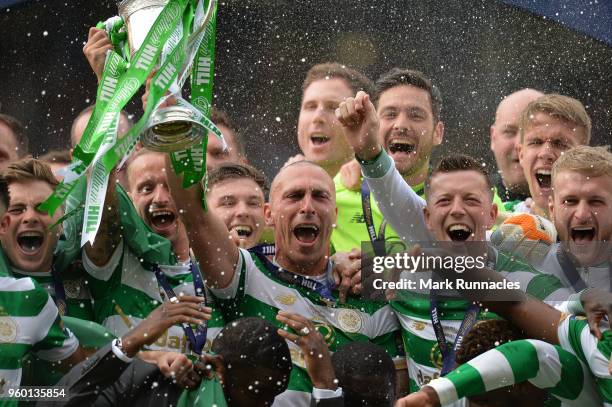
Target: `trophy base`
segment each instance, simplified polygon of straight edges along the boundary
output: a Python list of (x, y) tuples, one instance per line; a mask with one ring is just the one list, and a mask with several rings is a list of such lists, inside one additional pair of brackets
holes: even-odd
[(153, 151), (168, 153), (186, 149), (202, 141), (208, 130), (192, 118), (196, 115), (189, 108), (178, 106), (172, 106), (159, 109), (153, 112), (141, 137), (141, 141), (144, 147)]

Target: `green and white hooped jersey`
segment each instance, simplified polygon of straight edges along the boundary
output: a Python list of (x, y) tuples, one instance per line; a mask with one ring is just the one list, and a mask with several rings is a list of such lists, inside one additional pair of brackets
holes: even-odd
[[(85, 275), (81, 276), (73, 276), (64, 279), (64, 274), (62, 282), (66, 297), (67, 313), (65, 315), (86, 320), (93, 320), (93, 306), (87, 280)], [(36, 281), (41, 287), (45, 289), (54, 300), (56, 300), (55, 285), (51, 272), (27, 272), (12, 268), (12, 275), (18, 278), (29, 277)]]
[[(22, 359), (29, 353), (34, 354), (42, 359), (53, 362), (64, 360), (74, 353), (78, 347), (78, 340), (64, 327), (55, 304), (46, 291), (35, 283), (31, 278), (15, 278), (0, 274), (0, 384), (0, 395), (9, 387), (19, 386), (21, 381), (22, 367)], [(8, 402), (4, 404), (0, 400), (0, 405), (17, 405), (17, 403)]]
[[(83, 264), (90, 277), (89, 287), (94, 301), (94, 312), (96, 322), (100, 323), (116, 336), (120, 337), (143, 320), (156, 308), (163, 302), (160, 293), (160, 287), (153, 271), (143, 268), (144, 263), (132, 252), (127, 245), (121, 242), (116, 249), (108, 263), (102, 267), (95, 266), (83, 251)], [(192, 275), (188, 264), (178, 264), (160, 266), (177, 296), (184, 295), (195, 295)], [(149, 348), (155, 350), (164, 350), (190, 354), (189, 343), (181, 325), (176, 325), (171, 328), (153, 344)], [(207, 340), (203, 350), (209, 350), (214, 339), (224, 325), (220, 312), (211, 304), (214, 310), (213, 317), (208, 323)]]
[[(390, 303), (400, 321), (410, 380), (410, 391), (414, 392), (430, 381), (439, 377), (442, 364), (442, 357), (431, 321), (430, 308), (430, 298), (428, 293), (403, 290), (397, 292), (397, 298)], [(494, 268), (509, 280), (520, 282), (521, 289), (541, 300), (552, 299), (559, 301), (568, 297), (572, 291), (564, 288), (556, 277), (538, 272), (529, 265), (518, 259), (496, 251), (497, 257)], [(449, 346), (453, 346), (458, 331), (464, 318), (469, 302), (464, 300), (447, 300), (438, 302), (440, 314), (440, 321)], [(497, 319), (500, 318), (494, 314), (481, 311), (478, 316), (478, 320)]]
[(612, 351), (612, 332), (608, 326), (605, 331), (602, 331), (602, 339), (598, 340), (591, 334), (586, 320), (573, 317), (567, 317), (560, 323), (557, 331), (559, 340), (560, 346), (578, 357), (583, 363), (587, 365), (591, 373), (594, 377), (598, 392), (606, 407), (612, 407), (612, 376), (607, 369)]
[[(332, 352), (344, 344), (356, 341), (370, 341), (384, 348), (394, 359), (397, 354), (395, 335), (399, 328), (397, 321), (388, 304), (364, 301), (349, 296), (346, 304), (327, 305), (319, 294), (303, 287), (282, 281), (273, 276), (255, 255), (241, 249), (233, 280), (228, 287), (221, 289), (211, 289), (227, 323), (242, 317), (252, 316), (261, 317), (276, 326), (283, 327), (275, 318), (279, 310), (297, 313), (311, 320), (325, 339)], [(303, 356), (298, 346), (288, 341), (294, 367), (291, 374), (288, 390), (277, 397), (273, 406), (310, 406), (312, 386), (305, 369)]]
[(526, 381), (541, 389), (546, 390), (557, 399), (558, 403), (568, 407), (601, 406), (602, 402), (597, 392), (595, 381), (588, 368), (573, 354), (560, 347), (538, 340), (518, 340), (501, 345), (482, 354), (457, 368), (444, 377), (433, 380), (426, 385), (436, 390), (442, 406), (452, 403), (462, 398), (482, 394), (497, 389)]

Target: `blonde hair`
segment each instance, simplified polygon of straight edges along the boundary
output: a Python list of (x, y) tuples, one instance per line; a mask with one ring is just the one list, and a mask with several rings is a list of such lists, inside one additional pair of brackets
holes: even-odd
[(577, 146), (563, 153), (554, 163), (552, 169), (552, 180), (554, 180), (557, 174), (563, 171), (574, 171), (590, 177), (608, 176), (612, 176), (612, 154), (609, 150), (608, 146), (593, 147), (587, 146)]
[(519, 124), (521, 144), (524, 140), (525, 131), (531, 127), (535, 113), (544, 113), (568, 123), (581, 127), (585, 130), (586, 136), (582, 143), (588, 146), (591, 136), (591, 120), (582, 103), (576, 99), (566, 96), (558, 94), (546, 94), (529, 103), (527, 107), (523, 110), (519, 119)]

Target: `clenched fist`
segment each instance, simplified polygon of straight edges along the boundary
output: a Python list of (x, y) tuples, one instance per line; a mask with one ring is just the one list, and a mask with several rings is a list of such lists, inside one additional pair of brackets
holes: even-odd
[(367, 161), (371, 160), (381, 153), (382, 148), (378, 142), (378, 134), (379, 124), (375, 108), (366, 92), (361, 91), (353, 98), (349, 98), (341, 102), (335, 113), (338, 120), (342, 124), (345, 136), (349, 144), (353, 149), (357, 158), (361, 160)]

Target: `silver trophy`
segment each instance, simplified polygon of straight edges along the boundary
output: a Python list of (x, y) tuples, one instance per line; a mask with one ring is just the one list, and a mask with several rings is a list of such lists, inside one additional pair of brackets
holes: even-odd
[[(161, 152), (173, 152), (185, 149), (200, 142), (209, 131), (195, 119), (201, 115), (195, 108), (181, 97), (180, 90), (172, 95), (178, 99), (177, 105), (155, 109), (151, 114), (140, 137), (142, 144), (150, 150)], [(123, 0), (117, 2), (119, 15), (123, 19), (128, 39), (128, 43), (131, 56), (140, 48), (147, 34), (169, 0)], [(189, 38), (187, 47), (192, 46), (195, 39), (206, 27), (212, 15), (216, 0), (210, 0), (205, 15), (200, 26), (195, 28)], [(185, 70), (191, 67), (190, 61), (186, 61), (182, 68)], [(179, 73), (179, 77), (184, 75)]]

